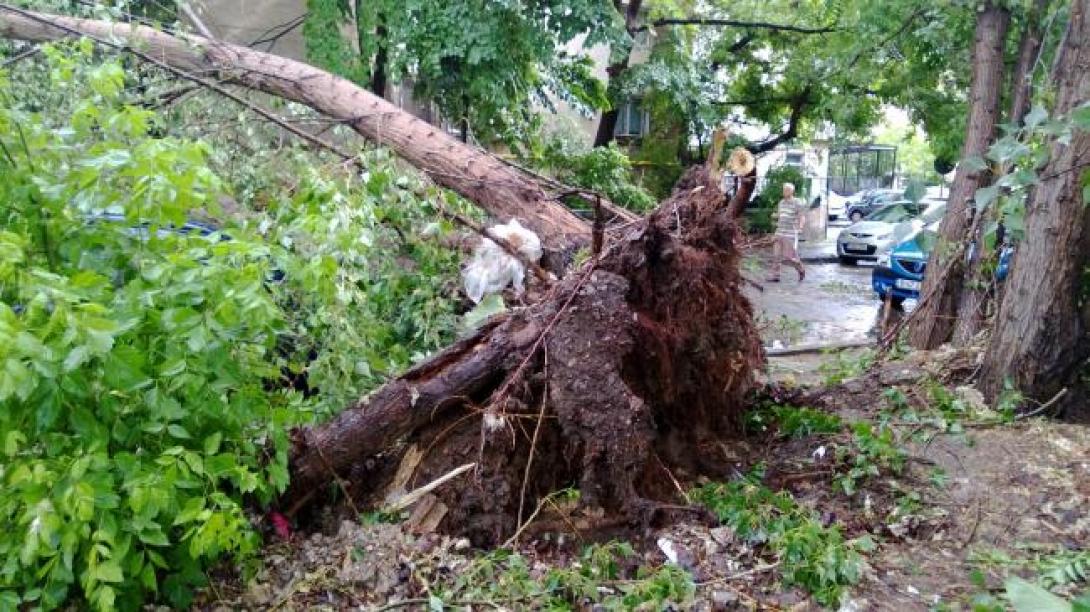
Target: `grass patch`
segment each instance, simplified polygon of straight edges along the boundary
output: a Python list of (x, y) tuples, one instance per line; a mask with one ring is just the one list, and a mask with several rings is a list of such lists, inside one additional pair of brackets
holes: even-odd
[(747, 431), (755, 433), (766, 432), (773, 427), (780, 436), (791, 438), (805, 437), (818, 434), (831, 434), (840, 432), (843, 428), (843, 421), (836, 415), (810, 408), (781, 405), (771, 405), (750, 412), (746, 415), (745, 424)]

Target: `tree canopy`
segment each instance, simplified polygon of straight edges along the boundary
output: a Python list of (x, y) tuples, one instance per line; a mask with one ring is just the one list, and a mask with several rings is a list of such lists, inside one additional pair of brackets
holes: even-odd
[[(530, 3), (471, 0), (464, 2), (435, 2), (428, 0), (380, 0), (350, 3), (346, 0), (309, 0), (305, 34), (310, 61), (362, 84), (381, 85), (406, 79), (418, 99), (436, 104), (443, 118), (483, 140), (501, 139), (513, 144), (526, 137), (537, 123), (537, 109), (550, 106), (550, 95), (582, 107), (597, 108), (605, 106), (604, 85), (592, 75), (593, 66), (585, 51), (595, 44), (615, 42), (618, 32), (612, 8), (600, 0), (552, 0)], [(345, 27), (356, 33), (355, 40), (342, 34)], [(568, 46), (578, 40), (581, 46)]]

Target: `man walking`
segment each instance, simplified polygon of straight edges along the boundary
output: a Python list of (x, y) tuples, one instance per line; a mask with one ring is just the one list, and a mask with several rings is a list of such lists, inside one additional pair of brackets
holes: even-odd
[(805, 278), (805, 271), (797, 251), (798, 238), (803, 226), (804, 214), (806, 210), (805, 203), (800, 199), (795, 197), (795, 186), (786, 182), (783, 186), (783, 197), (779, 202), (777, 208), (777, 222), (771, 270), (771, 274), (767, 280), (771, 282), (780, 282), (780, 268), (782, 263), (787, 263), (795, 268), (798, 273), (800, 282)]

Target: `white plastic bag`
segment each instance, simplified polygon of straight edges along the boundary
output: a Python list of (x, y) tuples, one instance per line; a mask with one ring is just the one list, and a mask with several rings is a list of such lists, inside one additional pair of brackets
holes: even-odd
[[(469, 262), (463, 271), (464, 288), (469, 298), (475, 303), (479, 303), (486, 295), (501, 292), (509, 285), (513, 286), (516, 295), (521, 295), (524, 289), (525, 269), (521, 262), (491, 240), (482, 237)], [(508, 223), (491, 227), (491, 232), (497, 236), (504, 239), (513, 246), (530, 261), (537, 262), (543, 254), (540, 240), (535, 233), (525, 228), (516, 220), (512, 220)]]

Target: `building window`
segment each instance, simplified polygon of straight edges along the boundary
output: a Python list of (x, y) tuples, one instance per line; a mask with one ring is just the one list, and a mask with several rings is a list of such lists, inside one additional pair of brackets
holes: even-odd
[(785, 165), (797, 167), (801, 167), (803, 165), (803, 161), (804, 155), (800, 152), (790, 152), (786, 154), (785, 161)]
[(618, 110), (618, 118), (615, 126), (614, 135), (620, 137), (639, 137), (647, 133), (649, 128), (649, 113), (641, 109), (639, 100), (629, 100), (622, 105)]

